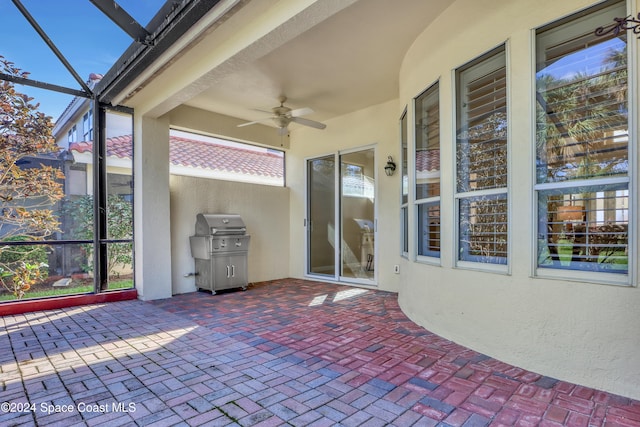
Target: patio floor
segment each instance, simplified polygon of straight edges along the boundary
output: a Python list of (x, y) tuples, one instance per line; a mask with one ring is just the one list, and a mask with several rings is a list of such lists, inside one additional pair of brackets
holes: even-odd
[(150, 303), (136, 300), (42, 312), (0, 318), (0, 403), (0, 425), (109, 425), (206, 425), (383, 426), (474, 426), (497, 425), (640, 426), (640, 402), (545, 377), (506, 364), (443, 339), (412, 323), (399, 309), (396, 294), (308, 281), (288, 279), (253, 285), (248, 291), (225, 292), (214, 296), (199, 292)]

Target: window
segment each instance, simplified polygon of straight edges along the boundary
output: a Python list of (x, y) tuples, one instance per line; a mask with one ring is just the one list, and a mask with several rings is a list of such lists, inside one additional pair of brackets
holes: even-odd
[(93, 112), (91, 108), (87, 113), (84, 114), (83, 119), (83, 141), (89, 141), (93, 140)]
[[(170, 174), (181, 175), (240, 182), (278, 186), (284, 186), (284, 152), (280, 150), (264, 148), (248, 144), (235, 142), (197, 134), (170, 130)], [(363, 188), (359, 191), (364, 194), (368, 189)]]
[(629, 174), (629, 160), (627, 58), (626, 32), (600, 37), (594, 35), (594, 29), (618, 17), (627, 15), (624, 2), (608, 3), (539, 30), (536, 35), (536, 191), (538, 202), (537, 259), (538, 272), (564, 270), (616, 273), (624, 275), (628, 273)]
[(415, 99), (415, 203), (417, 211), (417, 255), (440, 258), (440, 131), (439, 108), (439, 85), (436, 83)]
[(458, 261), (506, 265), (508, 252), (507, 127), (506, 66), (504, 47), (500, 47), (456, 71), (457, 97), (456, 165), (456, 195), (458, 228), (457, 233)]
[(73, 125), (71, 129), (68, 132), (68, 143), (71, 143), (78, 142), (77, 139), (77, 129), (76, 125)]
[(401, 204), (401, 228), (402, 232), (401, 247), (401, 252), (403, 256), (408, 257), (409, 247), (408, 239), (409, 235), (408, 214), (408, 187), (409, 183), (408, 170), (408, 150), (407, 145), (408, 127), (406, 109), (402, 115), (400, 120), (401, 134), (401, 177), (402, 175), (401, 190), (402, 197)]

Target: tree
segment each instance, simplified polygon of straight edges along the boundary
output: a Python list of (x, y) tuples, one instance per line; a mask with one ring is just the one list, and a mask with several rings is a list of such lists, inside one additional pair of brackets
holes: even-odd
[[(132, 239), (133, 208), (132, 203), (115, 194), (110, 194), (107, 198), (107, 230), (109, 239)], [(94, 217), (93, 213), (94, 203), (92, 195), (86, 195), (70, 201), (67, 206), (68, 213), (74, 224), (71, 231), (73, 238), (85, 240), (92, 240), (94, 231)], [(116, 268), (131, 269), (133, 261), (133, 244), (128, 242), (120, 242), (108, 244), (107, 269), (110, 277), (118, 275)], [(83, 244), (86, 258), (86, 270), (93, 270), (93, 244)]]
[[(18, 299), (22, 298), (32, 285), (40, 280), (46, 272), (46, 265), (41, 261), (43, 247), (38, 245), (20, 246), (14, 242), (41, 241), (59, 230), (59, 221), (51, 207), (64, 196), (61, 180), (65, 177), (59, 169), (41, 163), (24, 161), (59, 152), (52, 135), (52, 118), (38, 111), (39, 104), (32, 103), (33, 98), (18, 92), (11, 81), (0, 80), (0, 243), (0, 281), (3, 287), (13, 293)], [(16, 77), (26, 78), (29, 74), (22, 71), (0, 55), (0, 70), (5, 74)], [(21, 167), (21, 163), (32, 163), (33, 167)]]

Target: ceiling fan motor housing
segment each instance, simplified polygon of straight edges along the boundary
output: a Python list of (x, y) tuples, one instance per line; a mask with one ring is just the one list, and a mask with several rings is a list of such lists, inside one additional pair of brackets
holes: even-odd
[(278, 127), (283, 128), (287, 127), (290, 122), (291, 122), (291, 118), (283, 115), (276, 115), (278, 116), (272, 118), (275, 123)]

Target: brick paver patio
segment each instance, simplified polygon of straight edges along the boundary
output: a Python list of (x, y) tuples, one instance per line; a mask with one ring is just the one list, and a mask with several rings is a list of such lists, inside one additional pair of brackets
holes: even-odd
[(90, 425), (103, 425), (320, 426), (483, 426), (487, 425), (554, 426), (640, 426), (640, 402), (568, 383), (516, 368), (436, 336), (408, 320), (398, 307), (396, 294), (314, 282), (288, 279), (255, 285), (245, 292), (228, 292), (212, 296), (206, 293), (193, 293), (151, 303), (128, 301), (0, 318), (0, 403), (0, 425)]

